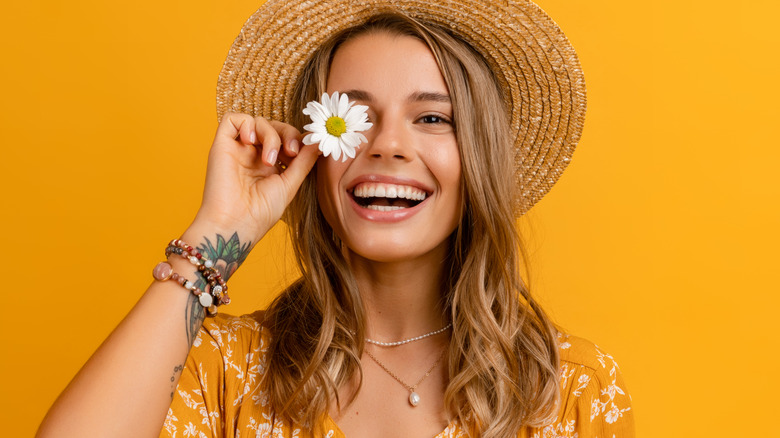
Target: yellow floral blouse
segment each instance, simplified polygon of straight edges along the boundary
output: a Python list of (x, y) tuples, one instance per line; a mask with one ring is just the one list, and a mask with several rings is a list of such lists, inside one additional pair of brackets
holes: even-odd
[[(276, 417), (270, 409), (268, 395), (259, 384), (267, 365), (266, 351), (269, 345), (269, 332), (259, 324), (260, 313), (238, 317), (221, 315), (206, 320), (194, 342), (160, 436), (172, 438), (251, 438), (258, 437), (281, 438), (303, 438), (312, 436), (296, 424), (289, 424)], [(524, 438), (611, 438), (634, 437), (634, 428), (630, 397), (627, 392), (618, 367), (613, 358), (588, 341), (569, 335), (560, 335), (562, 391), (562, 407), (558, 419), (546, 427), (522, 431), (518, 436)], [(327, 438), (346, 438), (333, 420), (326, 416), (323, 429)], [(453, 438), (466, 436), (456, 420), (434, 438)]]

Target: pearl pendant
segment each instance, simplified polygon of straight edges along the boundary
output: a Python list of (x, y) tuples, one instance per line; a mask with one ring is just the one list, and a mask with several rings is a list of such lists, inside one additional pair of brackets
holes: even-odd
[(409, 403), (414, 407), (415, 407), (419, 404), (421, 400), (420, 396), (416, 392), (412, 392), (409, 397)]

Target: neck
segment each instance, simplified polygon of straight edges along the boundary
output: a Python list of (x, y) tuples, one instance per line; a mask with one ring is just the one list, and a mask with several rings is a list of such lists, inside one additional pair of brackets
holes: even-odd
[(439, 329), (449, 323), (449, 317), (444, 312), (441, 291), (441, 287), (444, 270), (443, 257), (429, 257), (393, 262), (377, 262), (368, 260), (351, 253), (347, 256), (357, 281), (367, 314), (367, 337), (377, 341), (390, 342), (417, 336)]

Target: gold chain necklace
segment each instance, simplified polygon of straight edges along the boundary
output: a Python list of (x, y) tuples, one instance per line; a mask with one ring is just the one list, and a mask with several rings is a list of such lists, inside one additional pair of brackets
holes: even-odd
[(409, 385), (389, 369), (372, 354), (368, 350), (364, 350), (366, 354), (386, 372), (408, 390), (410, 391), (409, 402), (413, 408), (420, 404), (421, 398), (416, 391), (416, 389), (431, 373), (434, 370), (444, 357), (446, 351), (445, 347), (439, 357), (425, 374), (418, 382), (413, 385)]

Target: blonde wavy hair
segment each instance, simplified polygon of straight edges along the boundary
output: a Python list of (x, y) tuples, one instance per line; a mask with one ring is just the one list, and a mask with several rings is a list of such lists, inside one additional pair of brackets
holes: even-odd
[[(448, 358), (448, 384), (445, 394), (446, 414), (450, 420), (457, 418), (471, 436), (504, 437), (517, 434), (524, 426), (541, 426), (555, 418), (560, 400), (557, 329), (531, 296), (521, 277), (522, 247), (515, 226), (514, 150), (507, 119), (507, 111), (498, 82), (482, 57), (469, 45), (441, 27), (393, 13), (376, 16), (363, 25), (338, 34), (318, 49), (299, 78), (290, 108), (303, 108), (307, 102), (318, 99), (326, 87), (330, 63), (337, 48), (347, 40), (370, 32), (418, 38), (433, 52), (450, 92), (462, 165), (462, 190), (466, 197), (459, 225), (450, 237), (451, 252), (441, 294), (453, 325)], [(341, 251), (340, 242), (321, 213), (317, 200), (316, 169), (308, 177), (285, 214), (302, 276), (275, 299), (265, 314), (265, 324), (272, 332), (265, 384), (276, 414), (315, 430), (334, 402), (341, 408), (338, 389), (356, 375), (362, 382), (361, 361), (365, 337), (365, 311), (357, 284)], [(287, 117), (299, 129), (307, 122), (298, 110)]]

